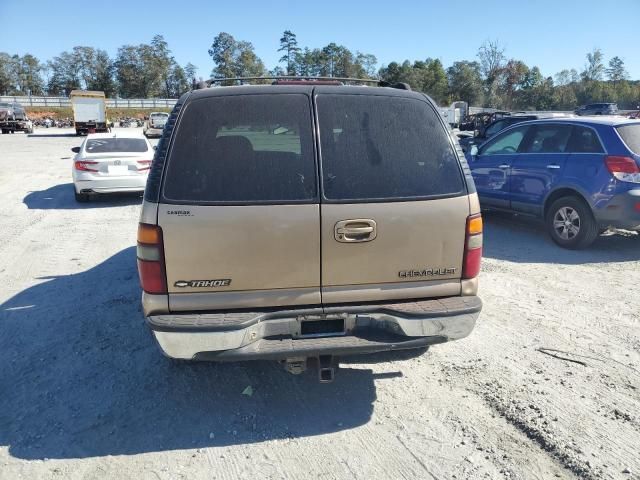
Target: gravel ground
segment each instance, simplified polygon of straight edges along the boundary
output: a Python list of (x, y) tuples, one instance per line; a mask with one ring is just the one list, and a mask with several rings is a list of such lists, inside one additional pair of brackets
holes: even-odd
[(422, 356), (375, 356), (346, 363), (332, 384), (320, 385), (313, 371), (294, 377), (272, 363), (175, 365), (160, 354), (141, 315), (134, 245), (140, 198), (109, 198), (84, 205), (76, 204), (72, 196), (70, 147), (80, 143), (69, 131), (48, 128), (29, 135), (0, 135), (0, 479), (205, 479), (270, 478), (543, 479), (555, 478), (640, 479), (640, 340), (639, 328), (640, 240), (635, 236), (618, 234), (601, 237), (588, 251), (565, 251), (552, 244), (537, 224), (505, 215), (487, 214), (481, 292), (485, 307), (475, 331), (465, 340), (434, 347)]

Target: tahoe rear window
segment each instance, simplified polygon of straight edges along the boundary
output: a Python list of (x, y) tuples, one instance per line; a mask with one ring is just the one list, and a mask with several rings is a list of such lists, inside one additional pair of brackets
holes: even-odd
[(163, 196), (166, 201), (193, 203), (300, 203), (316, 199), (316, 172), (312, 137), (310, 104), (308, 97), (300, 94), (279, 94), (275, 95), (240, 95), (213, 97), (198, 99), (188, 104), (180, 120), (169, 157), (164, 186)]
[(458, 160), (450, 144), (448, 135), (434, 110), (427, 102), (415, 99), (373, 95), (360, 95), (320, 94), (317, 99), (321, 147), (323, 192), (325, 199), (339, 201), (394, 200), (448, 196), (463, 193), (464, 185)]
[(148, 149), (147, 143), (144, 139), (126, 138), (103, 138), (88, 140), (84, 150), (88, 153), (105, 153), (128, 152), (146, 152)]
[(635, 124), (625, 125), (616, 127), (616, 129), (626, 145), (634, 154), (640, 154), (640, 123)]

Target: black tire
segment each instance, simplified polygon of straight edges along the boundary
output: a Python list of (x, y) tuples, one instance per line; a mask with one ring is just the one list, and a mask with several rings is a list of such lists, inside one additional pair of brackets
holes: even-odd
[(89, 195), (85, 193), (78, 193), (74, 191), (75, 200), (80, 203), (85, 203), (89, 201)]
[(572, 196), (567, 196), (554, 201), (549, 208), (545, 219), (545, 223), (549, 234), (555, 243), (564, 248), (571, 249), (581, 249), (586, 248), (592, 244), (598, 235), (598, 226), (593, 216), (591, 209), (582, 199)]

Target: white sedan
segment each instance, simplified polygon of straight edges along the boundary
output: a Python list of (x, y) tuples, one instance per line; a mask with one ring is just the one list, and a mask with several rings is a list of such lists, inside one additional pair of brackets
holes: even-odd
[(87, 202), (92, 194), (124, 192), (143, 192), (145, 187), (154, 152), (153, 148), (147, 139), (139, 134), (131, 133), (101, 133), (88, 135), (80, 147), (71, 148), (76, 154), (73, 162), (72, 173), (75, 197), (78, 202)]

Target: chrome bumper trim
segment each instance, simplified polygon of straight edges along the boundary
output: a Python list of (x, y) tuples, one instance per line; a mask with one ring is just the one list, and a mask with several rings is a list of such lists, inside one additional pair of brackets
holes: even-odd
[[(296, 340), (305, 340), (309, 338), (300, 335), (301, 321), (323, 319), (344, 318), (345, 335), (327, 336), (321, 339), (324, 348), (330, 350), (333, 343), (343, 353), (345, 337), (366, 337), (369, 333), (376, 332), (392, 335), (396, 338), (416, 339), (421, 338), (433, 338), (433, 344), (460, 339), (469, 335), (473, 329), (480, 312), (479, 306), (477, 311), (456, 313), (452, 312), (442, 316), (425, 315), (424, 317), (413, 315), (404, 317), (388, 311), (377, 312), (327, 313), (320, 315), (302, 315), (279, 318), (268, 318), (240, 328), (217, 331), (168, 331), (154, 330), (154, 335), (165, 355), (180, 359), (192, 359), (199, 353), (241, 349), (264, 339), (279, 338), (289, 339), (289, 354), (295, 354)], [(397, 341), (379, 343), (379, 350), (384, 350), (383, 345), (398, 345)], [(253, 349), (252, 358), (262, 358)]]

